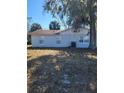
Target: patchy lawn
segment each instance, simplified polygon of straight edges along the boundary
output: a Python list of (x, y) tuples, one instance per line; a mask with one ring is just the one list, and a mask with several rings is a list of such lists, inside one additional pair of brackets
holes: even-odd
[(27, 56), (27, 68), (28, 88), (28, 93), (96, 93), (97, 87), (97, 83), (96, 85), (97, 79), (97, 66), (96, 51), (92, 51), (88, 49), (83, 49), (69, 48), (65, 48), (59, 49), (55, 48), (33, 49), (30, 47), (28, 47)]

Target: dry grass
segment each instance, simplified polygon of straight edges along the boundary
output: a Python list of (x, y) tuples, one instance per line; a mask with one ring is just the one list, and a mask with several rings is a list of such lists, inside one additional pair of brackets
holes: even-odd
[(60, 51), (56, 50), (49, 50), (51, 49), (47, 50), (43, 50), (37, 49), (39, 50), (28, 50), (27, 54), (28, 53), (27, 57), (28, 55), (28, 60), (34, 59), (39, 57), (44, 56), (50, 55), (54, 56), (60, 53)]
[[(97, 60), (96, 51), (92, 51), (88, 49), (76, 49), (72, 48), (72, 49), (67, 48), (59, 49), (52, 48), (36, 49), (32, 49), (29, 45), (28, 47), (27, 55), (28, 67), (28, 74), (27, 72), (28, 78), (28, 92), (31, 93), (60, 93), (66, 91), (66, 93), (88, 93), (96, 93), (96, 83), (97, 65)], [(64, 73), (68, 73), (71, 82), (70, 87), (71, 88), (65, 87), (67, 88), (63, 88), (64, 85), (61, 80), (64, 74)], [(83, 82), (83, 81), (87, 82), (85, 86), (80, 84), (76, 85), (78, 81), (75, 80), (79, 78), (80, 81), (78, 82)], [(45, 87), (47, 91), (45, 92), (41, 92), (43, 87)], [(59, 85), (54, 82), (58, 82), (61, 84)], [(44, 84), (39, 82), (43, 82), (44, 80)], [(59, 90), (55, 89), (58, 87)], [(76, 74), (78, 76), (75, 78)], [(53, 77), (52, 79), (50, 78)], [(76, 88), (77, 87), (78, 85), (78, 88)], [(46, 85), (47, 83), (47, 87)], [(76, 89), (75, 91), (75, 87)], [(81, 74), (78, 74), (79, 73)], [(38, 83), (35, 83), (36, 82)], [(51, 90), (52, 89), (54, 90)], [(51, 92), (48, 92), (49, 91)]]

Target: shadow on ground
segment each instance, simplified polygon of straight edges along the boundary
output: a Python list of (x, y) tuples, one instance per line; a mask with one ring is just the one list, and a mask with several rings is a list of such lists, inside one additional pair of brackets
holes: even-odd
[[(88, 49), (63, 48), (42, 48), (44, 49), (35, 48), (34, 50), (49, 50), (58, 50), (61, 52), (58, 54), (53, 56), (52, 54), (50, 55), (41, 56), (30, 60), (28, 60), (27, 65), (28, 71), (27, 69), (28, 79), (28, 93), (96, 93), (97, 91), (97, 66), (96, 51), (92, 51)], [(33, 50), (33, 49), (32, 48), (28, 48), (28, 50)]]

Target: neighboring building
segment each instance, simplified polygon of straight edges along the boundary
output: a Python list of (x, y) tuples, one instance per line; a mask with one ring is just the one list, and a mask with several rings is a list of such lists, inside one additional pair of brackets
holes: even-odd
[(89, 31), (91, 31), (87, 28), (81, 28), (77, 30), (79, 31), (77, 32), (75, 32), (74, 29), (58, 30), (38, 30), (30, 33), (31, 37), (32, 47), (70, 47), (83, 48), (87, 48), (89, 47), (90, 39), (90, 35)]

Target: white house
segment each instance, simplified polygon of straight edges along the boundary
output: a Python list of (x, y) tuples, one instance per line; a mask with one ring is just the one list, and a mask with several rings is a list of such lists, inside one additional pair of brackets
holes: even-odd
[(89, 31), (91, 31), (87, 28), (82, 28), (78, 29), (78, 32), (75, 32), (74, 29), (58, 30), (38, 30), (30, 33), (31, 37), (32, 48), (33, 47), (70, 47), (83, 48), (87, 48), (89, 47), (90, 39), (90, 35)]

